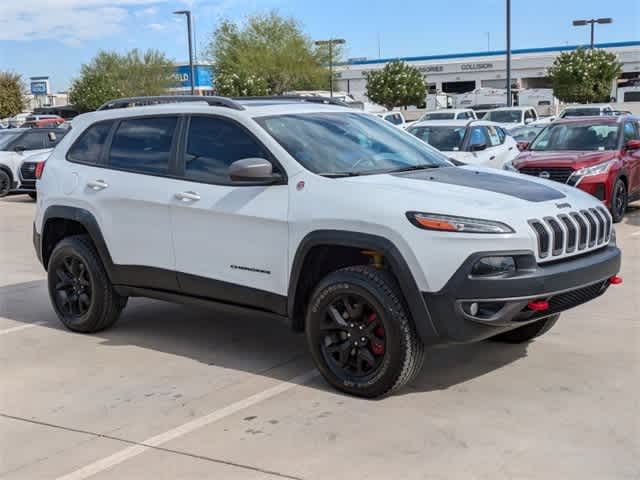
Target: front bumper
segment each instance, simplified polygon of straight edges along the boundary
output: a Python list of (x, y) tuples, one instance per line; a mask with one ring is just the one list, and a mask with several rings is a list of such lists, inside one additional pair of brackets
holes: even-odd
[[(422, 294), (441, 343), (463, 343), (481, 340), (518, 327), (524, 324), (556, 314), (584, 303), (603, 294), (609, 286), (609, 279), (619, 272), (621, 260), (620, 249), (610, 245), (599, 250), (568, 260), (543, 264), (537, 264), (531, 252), (522, 251), (512, 252), (484, 252), (471, 255), (439, 292)], [(479, 258), (486, 256), (504, 256), (514, 256), (518, 269), (514, 274), (496, 277), (475, 277), (471, 275), (471, 268)], [(544, 311), (533, 311), (528, 306), (529, 302), (540, 300), (548, 302), (549, 308)], [(477, 303), (477, 312), (470, 306)]]

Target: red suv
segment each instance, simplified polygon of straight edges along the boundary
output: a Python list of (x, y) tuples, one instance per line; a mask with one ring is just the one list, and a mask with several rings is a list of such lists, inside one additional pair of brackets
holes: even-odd
[(550, 124), (536, 136), (513, 162), (504, 167), (509, 170), (516, 170), (522, 173), (569, 184), (589, 193), (601, 200), (610, 210), (614, 221), (618, 222), (623, 218), (628, 203), (640, 199), (640, 118), (632, 116), (612, 116), (610, 117), (583, 117), (559, 120)]

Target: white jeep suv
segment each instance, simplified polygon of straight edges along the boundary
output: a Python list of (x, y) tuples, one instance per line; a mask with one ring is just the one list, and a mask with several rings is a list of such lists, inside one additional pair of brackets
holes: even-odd
[(602, 295), (611, 283), (619, 283), (620, 252), (615, 244), (610, 214), (593, 196), (562, 184), (480, 167), (455, 167), (435, 149), (377, 117), (319, 99), (230, 99), (213, 96), (113, 100), (99, 111), (76, 117), (73, 129), (49, 156), (38, 182), (38, 200), (33, 236), (36, 251), (47, 272), (52, 305), (63, 324), (76, 332), (95, 332), (113, 325), (131, 296), (258, 310), (288, 318), (296, 331), (304, 331), (315, 363), (328, 382), (346, 392), (367, 397), (381, 396), (407, 383), (420, 370), (425, 346), (493, 339), (509, 342), (526, 342), (550, 329), (563, 311)]

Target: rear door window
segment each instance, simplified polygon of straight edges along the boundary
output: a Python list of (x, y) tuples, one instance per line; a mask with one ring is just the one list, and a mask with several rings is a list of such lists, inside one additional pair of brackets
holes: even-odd
[(489, 138), (485, 127), (473, 127), (471, 130), (469, 140), (469, 145), (474, 145), (483, 144), (487, 147), (491, 147), (491, 142)]
[(36, 131), (32, 131), (27, 133), (15, 143), (18, 146), (24, 147), (25, 150), (36, 150), (45, 148), (45, 141), (46, 133)]
[(153, 117), (149, 118), (138, 118), (123, 120), (119, 125), (112, 140), (109, 158), (109, 165), (113, 168), (148, 174), (162, 175), (168, 173), (172, 147), (178, 119), (174, 117)]

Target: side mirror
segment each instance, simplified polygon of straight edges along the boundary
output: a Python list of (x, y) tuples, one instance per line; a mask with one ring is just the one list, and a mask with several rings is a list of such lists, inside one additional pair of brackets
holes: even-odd
[(50, 142), (55, 142), (57, 139), (56, 133), (54, 132), (49, 132), (48, 134), (48, 138)]
[(531, 118), (526, 118), (524, 123), (528, 125), (529, 124), (533, 122), (533, 119)]
[(487, 147), (486, 143), (476, 143), (470, 145), (470, 150), (473, 152), (485, 150)]
[(15, 152), (20, 153), (24, 152), (26, 149), (26, 147), (22, 145), (16, 145), (13, 149)]
[(627, 141), (624, 146), (625, 150), (629, 151), (638, 150), (640, 149), (640, 140), (634, 139)]
[(526, 142), (518, 142), (518, 146), (517, 144), (519, 150), (522, 151), (526, 150), (529, 146), (530, 142), (524, 141)]
[(233, 162), (229, 167), (229, 175), (231, 180), (240, 182), (245, 181), (274, 181), (281, 177), (278, 175), (273, 175), (273, 166), (268, 160), (261, 158), (247, 158)]

